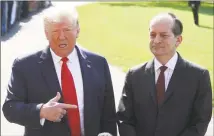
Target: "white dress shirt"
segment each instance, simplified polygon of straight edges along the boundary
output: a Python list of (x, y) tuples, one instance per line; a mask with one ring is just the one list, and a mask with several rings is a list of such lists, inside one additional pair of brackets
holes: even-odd
[[(77, 98), (78, 102), (78, 106), (80, 115), (81, 133), (82, 136), (84, 136), (84, 102), (83, 84), (81, 69), (80, 67), (78, 55), (75, 47), (74, 50), (66, 57), (69, 59), (67, 63), (67, 65), (73, 77), (76, 90)], [(61, 72), (62, 64), (61, 57), (57, 56), (53, 51), (54, 50), (50, 49), (52, 57), (54, 64), (58, 79), (61, 88)], [(41, 122), (42, 126), (44, 123), (44, 119), (39, 121)]]
[[(167, 62), (165, 66), (167, 67), (167, 68), (164, 73), (165, 79), (165, 92), (167, 89), (168, 85), (171, 78), (176, 64), (178, 59), (178, 55), (177, 52), (176, 52), (171, 59)], [(155, 57), (154, 62), (155, 78), (155, 83), (157, 82), (160, 72), (160, 67), (163, 66)]]

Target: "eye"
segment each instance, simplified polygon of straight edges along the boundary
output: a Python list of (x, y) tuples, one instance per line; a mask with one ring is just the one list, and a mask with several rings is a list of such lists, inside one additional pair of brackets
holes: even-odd
[(169, 36), (164, 34), (162, 35), (161, 36), (161, 37), (166, 38)]
[(156, 36), (153, 32), (151, 35), (150, 33), (150, 37), (153, 38)]
[(68, 32), (66, 31), (71, 31), (71, 29), (70, 28), (66, 28), (62, 30), (64, 31)]

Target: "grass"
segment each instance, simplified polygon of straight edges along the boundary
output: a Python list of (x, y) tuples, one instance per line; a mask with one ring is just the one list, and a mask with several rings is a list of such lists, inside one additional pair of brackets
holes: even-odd
[(80, 20), (81, 30), (78, 42), (88, 49), (92, 51), (96, 52), (105, 56), (110, 64), (120, 67), (125, 73), (131, 67), (138, 64), (145, 62), (152, 59), (152, 55), (149, 49), (149, 41), (148, 28), (150, 19), (155, 15), (160, 12), (172, 12), (176, 14), (182, 21), (184, 26), (183, 38), (183, 42), (178, 49), (178, 50), (182, 57), (194, 62), (203, 66), (209, 70), (212, 82), (213, 84), (213, 5), (208, 3), (202, 3), (199, 16), (199, 21), (200, 27), (195, 26), (193, 22), (193, 17), (191, 9), (188, 6), (187, 2), (117, 2), (111, 3), (96, 3), (78, 7), (78, 11), (80, 16)]

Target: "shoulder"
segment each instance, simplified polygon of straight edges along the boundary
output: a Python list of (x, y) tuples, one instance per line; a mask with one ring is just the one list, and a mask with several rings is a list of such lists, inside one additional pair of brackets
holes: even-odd
[(14, 61), (13, 66), (23, 66), (28, 64), (29, 65), (36, 62), (37, 61), (38, 61), (43, 51), (44, 50), (40, 50), (40, 51), (31, 52), (29, 53), (23, 54), (17, 57)]
[(200, 65), (195, 63), (188, 60), (183, 60), (184, 64), (185, 64), (183, 68), (182, 69), (183, 73), (190, 78), (198, 79), (204, 76), (205, 75), (209, 75), (209, 71), (207, 70), (208, 69)]
[(204, 67), (200, 65), (195, 63), (188, 60), (184, 60), (185, 63), (187, 68), (191, 70), (198, 71), (205, 71), (208, 70)]
[(97, 53), (91, 51), (85, 48), (80, 45), (77, 46), (80, 51), (80, 53), (83, 53), (81, 54), (89, 59), (89, 60), (94, 61), (106, 61), (106, 58), (103, 56)]
[(144, 72), (146, 69), (148, 62), (145, 62), (134, 66), (129, 69), (128, 73), (131, 74), (138, 74), (140, 72)]

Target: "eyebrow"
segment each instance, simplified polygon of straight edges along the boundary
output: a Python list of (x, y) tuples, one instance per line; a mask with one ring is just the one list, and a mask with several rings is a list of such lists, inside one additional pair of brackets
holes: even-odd
[[(52, 30), (55, 31), (59, 31), (61, 29), (57, 28), (53, 28)], [(66, 27), (62, 28), (62, 30), (67, 29), (73, 29), (70, 27)]]
[[(168, 34), (168, 32), (160, 32), (160, 34)], [(149, 32), (152, 33), (157, 33), (155, 32)]]
[(166, 32), (160, 32), (160, 34), (169, 34)]

